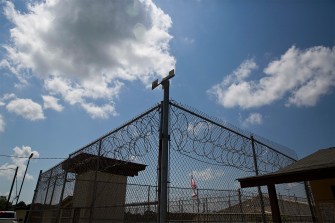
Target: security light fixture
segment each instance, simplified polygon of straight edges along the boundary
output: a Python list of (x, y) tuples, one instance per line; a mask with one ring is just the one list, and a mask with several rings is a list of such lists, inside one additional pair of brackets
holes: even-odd
[(155, 89), (155, 88), (163, 83), (168, 80), (175, 76), (174, 69), (173, 69), (170, 71), (169, 72), (168, 76), (167, 76), (160, 81), (162, 82), (158, 82), (158, 79), (152, 82), (152, 90)]

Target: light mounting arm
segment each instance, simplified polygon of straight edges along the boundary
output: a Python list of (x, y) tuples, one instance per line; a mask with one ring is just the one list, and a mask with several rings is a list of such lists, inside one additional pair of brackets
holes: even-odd
[(162, 84), (162, 85), (167, 81), (173, 77), (175, 76), (174, 69), (173, 69), (170, 71), (169, 72), (168, 76), (164, 77), (161, 81), (162, 82), (158, 82), (158, 79), (152, 82), (152, 90), (156, 88), (158, 86)]

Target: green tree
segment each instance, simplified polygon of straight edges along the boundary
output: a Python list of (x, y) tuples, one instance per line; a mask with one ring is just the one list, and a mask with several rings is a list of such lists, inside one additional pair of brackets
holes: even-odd
[[(1, 196), (0, 199), (0, 211), (5, 211), (6, 206), (7, 202), (7, 198), (5, 196)], [(8, 208), (6, 209), (8, 209), (12, 208), (12, 204), (10, 201)]]
[(18, 202), (18, 204), (14, 207), (17, 208), (26, 208), (27, 205), (26, 204), (24, 201), (22, 201)]

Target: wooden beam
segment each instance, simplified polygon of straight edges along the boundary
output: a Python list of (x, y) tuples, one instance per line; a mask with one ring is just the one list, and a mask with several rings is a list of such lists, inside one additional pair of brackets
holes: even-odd
[(303, 171), (281, 172), (276, 173), (250, 177), (238, 179), (240, 183), (242, 188), (248, 187), (265, 186), (263, 185), (274, 184), (278, 184), (295, 182), (299, 182), (317, 180), (323, 179), (334, 178), (335, 176), (335, 167), (330, 167), (332, 168), (323, 168)]
[(279, 223), (283, 222), (281, 220), (280, 212), (279, 208), (278, 201), (276, 193), (275, 185), (273, 184), (269, 184), (271, 185), (267, 185), (269, 196), (271, 208), (272, 215), (272, 219), (274, 223)]

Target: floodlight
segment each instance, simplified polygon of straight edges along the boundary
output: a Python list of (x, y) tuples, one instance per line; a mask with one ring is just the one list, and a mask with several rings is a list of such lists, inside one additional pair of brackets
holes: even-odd
[(158, 79), (152, 82), (152, 90), (156, 88), (157, 86), (163, 84), (164, 86), (164, 82), (170, 79), (175, 76), (174, 69), (173, 69), (170, 71), (169, 72), (168, 76), (164, 77), (161, 82), (158, 82)]
[(158, 79), (152, 82), (152, 90), (156, 88), (159, 84), (158, 83)]
[(169, 70), (169, 75), (164, 78), (163, 79), (161, 82), (168, 80), (175, 76), (174, 71), (174, 70), (173, 68), (170, 72)]

